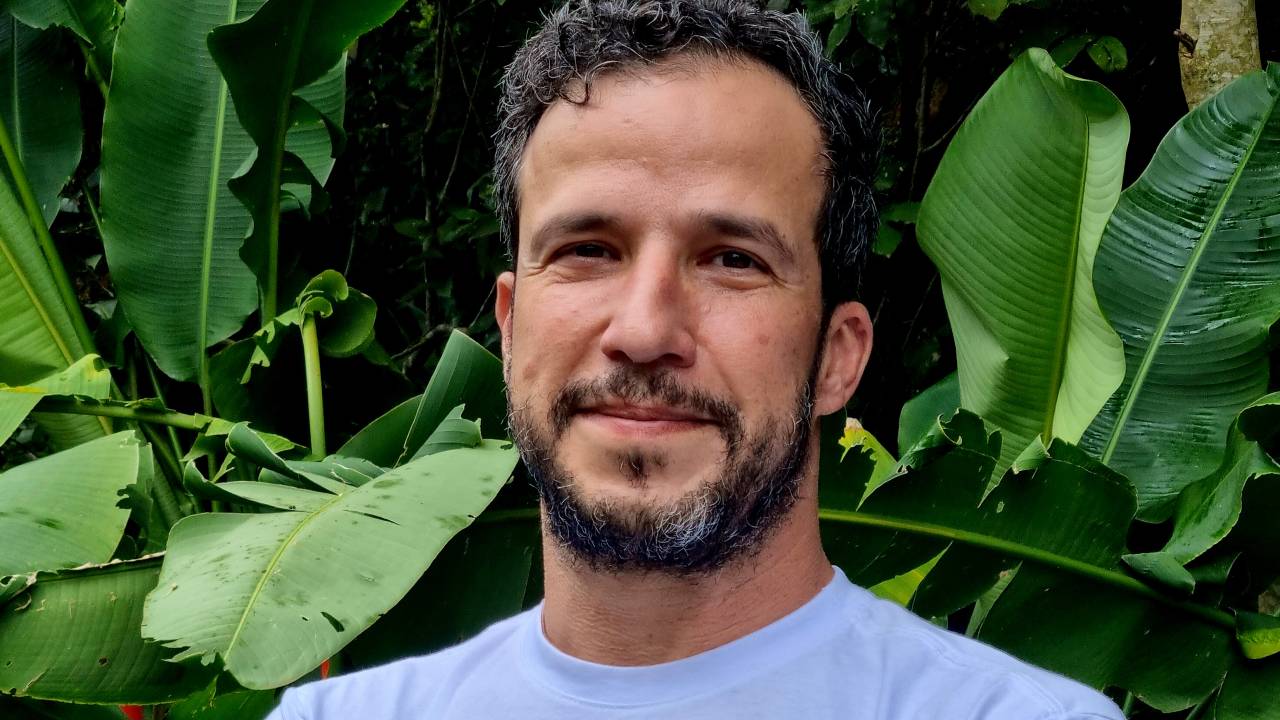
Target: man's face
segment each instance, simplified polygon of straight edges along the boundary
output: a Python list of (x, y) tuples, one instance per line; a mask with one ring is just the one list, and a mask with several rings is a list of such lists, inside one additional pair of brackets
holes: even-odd
[[(578, 527), (563, 532), (603, 532), (615, 564), (667, 565), (657, 554), (700, 554), (698, 533), (742, 544), (749, 529), (724, 524), (771, 525), (791, 506), (799, 474), (806, 469), (813, 406), (830, 413), (848, 400), (816, 380), (822, 343), (820, 266), (814, 232), (824, 188), (818, 126), (786, 80), (758, 63), (682, 59), (682, 66), (610, 74), (593, 81), (587, 104), (555, 103), (546, 110), (525, 151), (518, 182), (521, 198), (516, 269), (499, 279), (498, 304), (514, 431), (545, 499)], [(717, 564), (726, 558), (693, 558), (689, 565)]]

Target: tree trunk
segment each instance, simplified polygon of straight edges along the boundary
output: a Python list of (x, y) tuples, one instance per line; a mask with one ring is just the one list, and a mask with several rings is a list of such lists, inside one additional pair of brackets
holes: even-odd
[(1258, 27), (1254, 0), (1182, 0), (1182, 19), (1179, 37), (1182, 42), (1180, 57), (1182, 84), (1189, 108), (1193, 108), (1243, 74), (1261, 67), (1258, 39)]

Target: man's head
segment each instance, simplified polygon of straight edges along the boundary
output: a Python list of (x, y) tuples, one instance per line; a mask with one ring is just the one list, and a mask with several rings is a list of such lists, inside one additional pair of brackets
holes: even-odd
[(606, 568), (694, 572), (712, 569), (758, 548), (814, 483), (814, 416), (839, 410), (855, 389), (871, 345), (867, 310), (854, 301), (859, 263), (875, 225), (870, 185), (875, 147), (862, 97), (830, 62), (799, 16), (768, 12), (745, 0), (604, 1), (571, 3), (555, 13), (517, 55), (507, 72), (495, 172), (500, 218), (516, 267), (499, 279), (497, 312), (503, 335), (512, 428), (543, 499), (547, 527), (557, 540), (581, 559)]

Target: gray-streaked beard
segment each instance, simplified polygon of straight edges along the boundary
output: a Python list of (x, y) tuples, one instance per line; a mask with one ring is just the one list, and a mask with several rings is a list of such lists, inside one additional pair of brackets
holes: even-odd
[[(770, 419), (751, 436), (745, 437), (741, 417), (733, 405), (702, 392), (681, 387), (671, 371), (647, 372), (633, 366), (622, 366), (596, 381), (571, 383), (558, 393), (544, 422), (539, 424), (526, 407), (508, 406), (509, 423), (530, 476), (541, 497), (546, 527), (561, 546), (594, 569), (612, 572), (654, 571), (677, 575), (706, 574), (757, 552), (795, 503), (808, 456), (813, 406), (813, 390), (818, 364), (816, 359), (809, 377), (799, 391), (791, 414), (781, 420)], [(573, 476), (557, 462), (556, 444), (571, 420), (573, 412), (585, 402), (605, 397), (634, 402), (657, 400), (674, 407), (692, 409), (712, 418), (720, 429), (726, 450), (716, 476), (672, 503), (659, 506), (623, 506), (609, 501), (587, 502)], [(618, 456), (620, 469), (633, 484), (642, 485), (650, 468), (666, 462), (661, 453), (637, 449)]]

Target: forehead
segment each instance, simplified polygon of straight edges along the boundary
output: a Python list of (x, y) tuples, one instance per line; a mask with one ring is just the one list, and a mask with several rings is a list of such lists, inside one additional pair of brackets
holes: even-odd
[(778, 72), (752, 59), (680, 56), (653, 65), (613, 71), (592, 80), (584, 103), (557, 101), (548, 107), (531, 136), (521, 160), (518, 181), (521, 245), (544, 218), (569, 210), (636, 214), (648, 210), (669, 215), (744, 212), (785, 227), (783, 234), (796, 242), (811, 241), (826, 182), (820, 127), (792, 85)]

